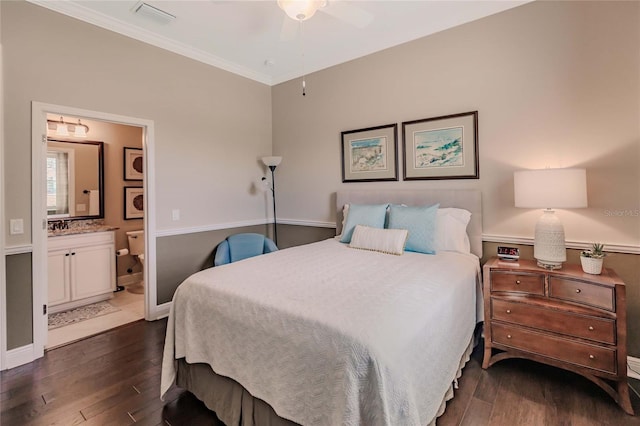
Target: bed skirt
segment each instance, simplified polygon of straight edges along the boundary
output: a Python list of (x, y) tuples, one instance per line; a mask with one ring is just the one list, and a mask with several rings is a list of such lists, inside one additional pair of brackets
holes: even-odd
[[(176, 385), (189, 391), (205, 404), (207, 408), (215, 412), (218, 418), (227, 426), (293, 426), (298, 424), (278, 416), (271, 406), (261, 399), (253, 397), (244, 387), (234, 380), (217, 374), (206, 364), (188, 364), (184, 358), (177, 360), (177, 372)], [(454, 397), (454, 391), (457, 387), (457, 380), (461, 377), (463, 368), (469, 360), (472, 352), (479, 339), (479, 333), (475, 333), (460, 360), (458, 369), (455, 377), (443, 398), (436, 417), (430, 422), (429, 426), (436, 424), (437, 417), (441, 416), (445, 410), (447, 401)]]

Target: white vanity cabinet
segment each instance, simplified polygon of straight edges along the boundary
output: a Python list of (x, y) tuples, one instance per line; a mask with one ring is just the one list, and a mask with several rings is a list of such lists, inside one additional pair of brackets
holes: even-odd
[(48, 296), (49, 312), (53, 313), (111, 298), (116, 287), (115, 256), (115, 235), (113, 231), (108, 231), (52, 237), (48, 238)]

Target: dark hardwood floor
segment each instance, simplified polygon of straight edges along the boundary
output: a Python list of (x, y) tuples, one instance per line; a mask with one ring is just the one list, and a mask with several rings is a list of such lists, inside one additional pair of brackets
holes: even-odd
[[(191, 394), (174, 387), (164, 402), (159, 399), (161, 362), (166, 320), (150, 323), (141, 321), (47, 352), (45, 357), (30, 364), (0, 373), (0, 425), (127, 425), (132, 424), (157, 425), (221, 425), (216, 416)], [(446, 413), (437, 421), (439, 425), (640, 425), (640, 417), (629, 417), (599, 388), (584, 378), (569, 372), (522, 360), (506, 360), (485, 371), (481, 367), (482, 352), (478, 347), (466, 367), (453, 400), (448, 403)], [(635, 411), (640, 414), (640, 399), (632, 390), (632, 401)], [(640, 382), (632, 380), (635, 388), (640, 390)]]

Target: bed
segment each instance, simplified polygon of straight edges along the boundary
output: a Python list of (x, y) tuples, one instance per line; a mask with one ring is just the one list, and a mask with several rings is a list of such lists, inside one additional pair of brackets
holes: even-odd
[(336, 194), (337, 235), (342, 233), (344, 206), (386, 203), (410, 206), (439, 204), (439, 208), (460, 208), (472, 213), (467, 228), (469, 252), (441, 251), (431, 255), (406, 251), (400, 256), (369, 250), (357, 250), (335, 239), (299, 246), (196, 273), (183, 282), (175, 292), (168, 323), (162, 370), (161, 396), (174, 384), (187, 389), (204, 402), (227, 425), (279, 424), (328, 425), (434, 425), (437, 417), (441, 415), (473, 347), (475, 326), (482, 318), (482, 299), (480, 295), (479, 262), (481, 255), (481, 197), (477, 190), (417, 190), (413, 191), (341, 191)]

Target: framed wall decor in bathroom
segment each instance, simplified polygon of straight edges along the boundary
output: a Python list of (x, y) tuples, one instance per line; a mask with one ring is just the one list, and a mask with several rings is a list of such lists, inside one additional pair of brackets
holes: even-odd
[(142, 219), (144, 216), (144, 188), (140, 187), (124, 187), (124, 220), (137, 219)]
[(124, 160), (124, 180), (127, 181), (143, 180), (143, 150), (139, 148), (124, 147), (124, 152), (123, 156)]

